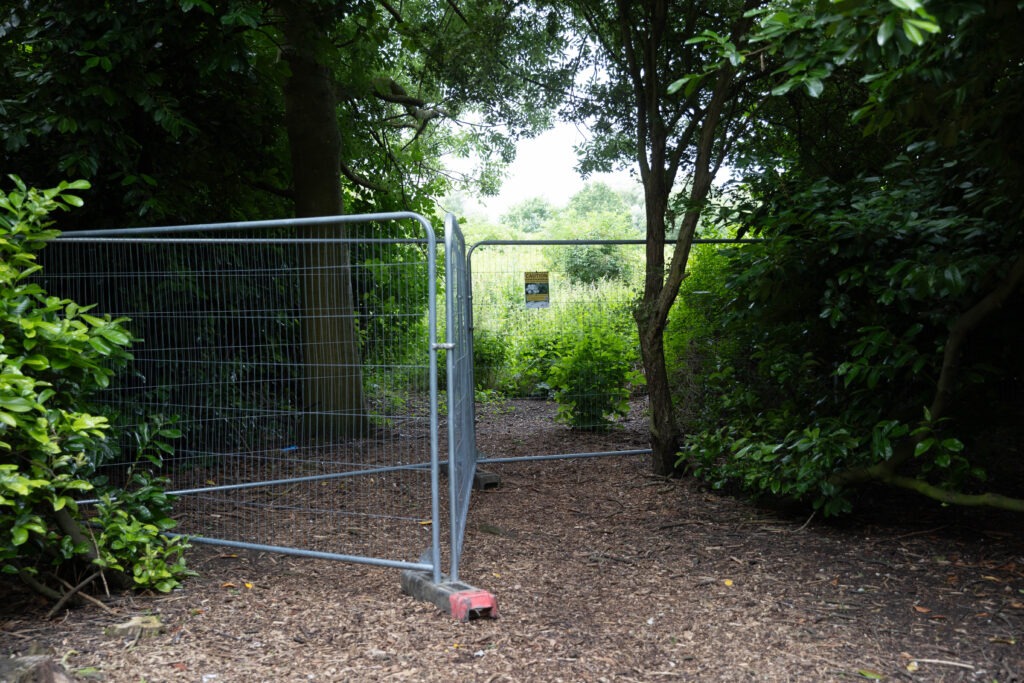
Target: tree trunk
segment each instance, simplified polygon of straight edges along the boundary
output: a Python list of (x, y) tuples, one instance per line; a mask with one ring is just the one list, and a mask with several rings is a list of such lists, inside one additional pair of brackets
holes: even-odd
[(669, 382), (664, 351), (664, 321), (660, 321), (652, 307), (643, 302), (637, 309), (635, 314), (640, 338), (640, 347), (647, 385), (650, 415), (649, 420), (652, 472), (660, 476), (668, 476), (675, 472), (678, 455), (680, 432), (675, 416), (673, 399)]
[[(303, 380), (304, 416), (302, 437), (307, 441), (327, 442), (339, 437), (357, 437), (367, 431), (368, 420), (363, 391), (361, 368), (348, 248), (344, 245), (310, 245), (303, 249), (303, 354), (306, 370)], [(286, 44), (283, 53), (291, 71), (284, 86), (286, 130), (289, 139), (296, 217), (337, 216), (343, 212), (340, 184), (341, 146), (333, 79), (322, 57), (327, 47), (327, 36), (310, 3), (279, 1)], [(339, 227), (312, 226), (301, 229), (300, 237), (344, 237)]]
[[(670, 190), (662, 169), (652, 165), (642, 165), (644, 185), (647, 232), (645, 250), (645, 284), (641, 300), (634, 313), (637, 326), (649, 401), (649, 420), (652, 472), (660, 476), (667, 476), (675, 472), (680, 433), (676, 418), (664, 351), (664, 333), (667, 323), (667, 314), (662, 312), (658, 304), (665, 286), (665, 231), (668, 199)], [(664, 148), (663, 137), (660, 145), (652, 145), (654, 152)], [(660, 161), (660, 154), (654, 157)]]

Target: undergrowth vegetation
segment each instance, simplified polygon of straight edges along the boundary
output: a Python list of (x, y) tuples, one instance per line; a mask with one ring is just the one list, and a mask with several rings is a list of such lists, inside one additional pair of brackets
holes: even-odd
[[(51, 190), (34, 190), (12, 175), (15, 189), (0, 193), (0, 408), (0, 567), (4, 573), (15, 574), (40, 593), (62, 603), (93, 582), (169, 592), (188, 573), (182, 554), (188, 543), (161, 534), (175, 526), (158, 471), (178, 431), (155, 416), (132, 434), (138, 450), (124, 455), (114, 444), (118, 426), (89, 402), (96, 392), (109, 386), (117, 371), (130, 363), (133, 337), (124, 319), (113, 319), (76, 302), (46, 293), (34, 280), (40, 269), (35, 256), (58, 233), (48, 229), (48, 215), (83, 203), (72, 191), (88, 188), (86, 182), (64, 183)], [(117, 460), (125, 466), (125, 480), (115, 485), (97, 471), (102, 464)], [(91, 497), (99, 502), (82, 506), (78, 501)]]
[[(576, 429), (600, 430), (612, 427), (615, 419), (628, 413), (628, 398), (642, 388), (636, 329), (630, 312), (636, 294), (637, 278), (623, 279), (621, 273), (639, 273), (634, 266), (640, 250), (617, 246), (612, 260), (619, 264), (611, 277), (584, 277), (571, 268), (565, 273), (566, 265), (593, 248), (597, 263), (606, 263), (605, 246), (577, 245), (506, 247), (478, 250), (474, 258), (474, 308), (475, 312), (474, 371), (478, 389), (508, 397), (552, 399), (558, 403), (558, 420)], [(524, 272), (546, 271), (550, 279), (550, 307), (527, 308), (524, 293)]]
[[(1015, 251), (1020, 237), (989, 219), (999, 205), (975, 190), (980, 180), (952, 160), (926, 167), (903, 158), (887, 169), (892, 179), (883, 189), (873, 177), (844, 185), (819, 179), (770, 205), (751, 226), (767, 240), (730, 251), (720, 264), (700, 263), (687, 285), (707, 290), (713, 302), (704, 318), (686, 307), (694, 292), (683, 295), (679, 330), (670, 334), (678, 358), (688, 364), (688, 434), (679, 462), (714, 485), (738, 487), (746, 492), (805, 501), (831, 515), (850, 511), (858, 486), (880, 483), (907, 488), (945, 502), (1019, 509), (1019, 502), (1010, 497), (1020, 466), (1007, 468), (1011, 452), (991, 438), (1016, 419), (1020, 398), (1011, 394), (1019, 372), (1017, 296), (1010, 294), (1021, 267), (1010, 267), (1003, 251)], [(959, 194), (947, 191), (959, 182)]]

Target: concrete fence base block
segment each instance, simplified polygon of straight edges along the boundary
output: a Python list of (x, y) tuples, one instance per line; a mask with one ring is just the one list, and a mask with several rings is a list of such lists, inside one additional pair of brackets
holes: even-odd
[(475, 473), (473, 487), (476, 490), (484, 490), (498, 487), (501, 483), (501, 477), (496, 473), (477, 469)]
[(415, 570), (404, 570), (401, 574), (401, 586), (403, 591), (413, 597), (433, 604), (460, 622), (465, 622), (471, 619), (485, 617), (498, 618), (498, 609), (495, 597), (488, 592), (460, 582), (450, 582), (443, 577), (441, 583), (433, 583), (431, 572)]

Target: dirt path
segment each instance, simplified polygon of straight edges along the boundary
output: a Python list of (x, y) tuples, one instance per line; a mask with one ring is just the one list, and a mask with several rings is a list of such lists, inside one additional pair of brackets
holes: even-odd
[[(87, 606), (42, 622), (47, 606), (6, 583), (0, 584), (0, 652), (48, 652), (83, 679), (115, 682), (354, 681), (830, 681), (835, 680), (1024, 681), (1024, 544), (1018, 519), (932, 507), (894, 508), (883, 500), (865, 504), (865, 514), (839, 525), (770, 511), (709, 492), (695, 482), (652, 478), (642, 457), (493, 465), (503, 485), (476, 495), (471, 510), (462, 579), (497, 594), (501, 618), (458, 624), (429, 605), (400, 594), (397, 571), (197, 546), (190, 562), (201, 575), (171, 595), (115, 598), (107, 611)], [(132, 641), (106, 638), (103, 628), (140, 614), (158, 614), (166, 629), (160, 636)], [(482, 418), (482, 445), (499, 422)], [(500, 450), (501, 431), (487, 447)]]

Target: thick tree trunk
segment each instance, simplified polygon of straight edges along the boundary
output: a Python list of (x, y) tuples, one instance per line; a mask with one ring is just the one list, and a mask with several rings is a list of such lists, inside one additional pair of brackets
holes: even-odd
[[(306, 367), (303, 383), (305, 417), (302, 436), (309, 441), (327, 442), (339, 437), (358, 436), (366, 432), (368, 421), (365, 405), (348, 250), (344, 245), (310, 245), (304, 250), (303, 303), (303, 355)], [(322, 22), (318, 21), (310, 3), (284, 1), (278, 3), (283, 19), (282, 27), (287, 43), (283, 53), (291, 71), (284, 88), (286, 126), (290, 148), (296, 215), (300, 217), (337, 216), (343, 211), (340, 186), (341, 144), (333, 82), (329, 69), (320, 58), (327, 42)], [(339, 228), (307, 227), (300, 234), (304, 237), (343, 237)]]

